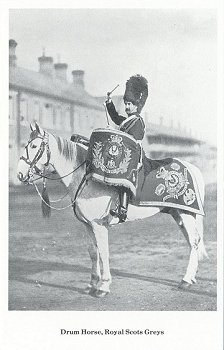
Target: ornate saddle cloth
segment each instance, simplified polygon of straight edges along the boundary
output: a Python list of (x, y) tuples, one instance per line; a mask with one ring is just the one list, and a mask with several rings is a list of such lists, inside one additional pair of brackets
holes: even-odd
[(197, 183), (189, 167), (181, 160), (174, 158), (169, 158), (158, 160), (153, 160), (148, 158), (143, 154), (142, 168), (138, 169), (141, 150), (135, 139), (123, 132), (109, 129), (96, 129), (92, 134), (89, 143), (89, 147), (87, 157), (87, 175), (93, 179), (110, 185), (119, 186), (124, 186), (130, 189), (133, 195), (130, 200), (131, 204), (138, 206), (156, 206), (181, 209), (192, 212), (197, 214), (204, 215), (203, 205), (200, 196)]
[(131, 136), (121, 131), (110, 129), (95, 129), (92, 133), (90, 140), (87, 158), (87, 175), (93, 179), (110, 185), (119, 186), (124, 186), (130, 190), (134, 196), (136, 192), (138, 165), (141, 153), (141, 148), (135, 139)]
[(186, 166), (184, 162), (174, 158), (170, 158), (158, 160), (153, 160), (149, 159), (144, 156), (143, 161), (143, 166), (139, 172), (137, 189), (136, 194), (131, 200), (133, 205), (142, 206), (158, 206), (176, 208), (185, 210), (202, 215), (204, 215), (204, 212), (197, 184), (191, 170)]

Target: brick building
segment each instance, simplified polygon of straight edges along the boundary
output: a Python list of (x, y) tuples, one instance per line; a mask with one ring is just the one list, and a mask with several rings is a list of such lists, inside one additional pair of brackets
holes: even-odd
[(22, 149), (27, 141), (30, 130), (28, 125), (35, 121), (39, 122), (42, 127), (50, 131), (65, 137), (69, 138), (72, 133), (79, 133), (88, 137), (93, 129), (106, 126), (105, 111), (103, 105), (98, 102), (96, 98), (88, 94), (85, 90), (84, 75), (84, 71), (80, 70), (72, 70), (72, 83), (67, 81), (67, 69), (68, 67), (66, 63), (53, 63), (53, 58), (43, 55), (38, 58), (39, 64), (39, 72), (28, 70), (17, 65), (16, 49), (17, 43), (12, 38), (9, 42), (9, 136), (10, 181), (15, 182), (15, 178), (16, 166)]

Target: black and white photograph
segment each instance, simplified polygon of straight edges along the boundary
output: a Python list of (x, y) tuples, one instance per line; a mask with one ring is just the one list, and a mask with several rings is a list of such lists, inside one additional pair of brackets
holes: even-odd
[[(129, 4), (112, 6), (63, 6), (62, 2), (53, 6), (13, 6), (6, 9), (0, 26), (9, 25), (1, 35), (2, 43), (1, 51), (4, 64), (3, 75), (7, 80), (2, 96), (6, 110), (1, 118), (8, 163), (2, 158), (8, 205), (3, 233), (6, 244), (4, 255), (7, 264), (3, 276), (7, 276), (6, 299), (4, 306), (7, 331), (4, 350), (14, 348), (27, 350), (64, 348), (69, 349), (137, 348), (142, 345), (142, 349), (188, 349), (193, 342), (192, 349), (222, 349), (223, 266), (223, 129), (222, 73), (219, 48), (223, 46), (219, 31), (221, 22), (218, 4), (203, 6), (199, 0), (199, 5), (189, 2), (189, 6), (133, 6)], [(12, 341), (8, 333), (15, 330), (17, 342)], [(25, 341), (22, 335), (25, 329), (32, 330)]]

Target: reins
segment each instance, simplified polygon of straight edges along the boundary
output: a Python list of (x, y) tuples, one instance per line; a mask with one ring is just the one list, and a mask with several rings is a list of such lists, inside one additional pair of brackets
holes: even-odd
[[(32, 183), (35, 181), (36, 181), (42, 178), (44, 179), (53, 180), (59, 180), (64, 178), (70, 175), (76, 171), (83, 165), (86, 163), (86, 160), (82, 162), (79, 166), (69, 173), (63, 176), (55, 178), (49, 177), (45, 175), (37, 173), (39, 176), (39, 177), (33, 180)], [(51, 174), (46, 174), (49, 175)]]
[[(64, 210), (70, 207), (74, 204), (73, 202), (70, 204), (66, 206), (61, 208), (57, 208), (52, 206), (48, 203), (45, 200), (41, 194), (36, 184), (35, 183), (33, 184), (38, 194), (41, 199), (45, 204), (46, 205), (50, 208), (58, 211), (63, 210)], [(61, 198), (58, 201), (63, 199), (65, 196)], [(68, 194), (67, 192), (66, 196)]]
[[(44, 199), (37, 186), (36, 183), (32, 182), (32, 186), (33, 184), (38, 194), (41, 199), (49, 208), (60, 211), (68, 208), (74, 205), (76, 201), (77, 197), (81, 187), (83, 184), (86, 178), (86, 175), (84, 175), (79, 185), (73, 200), (72, 199), (72, 203), (66, 206), (67, 207), (57, 208), (52, 206)], [(57, 179), (51, 178), (49, 178), (45, 176), (41, 176), (37, 179), (34, 180), (36, 181), (41, 178), (43, 178), (43, 180), (47, 179), (54, 180), (58, 180), (67, 176), (79, 169), (86, 161), (84, 161), (75, 169), (70, 173), (62, 177), (56, 178)], [(64, 196), (57, 200), (50, 201), (54, 203), (55, 203), (60, 201), (66, 197), (69, 193), (69, 190)], [(45, 190), (46, 186), (45, 182), (43, 182), (43, 183), (43, 187)]]

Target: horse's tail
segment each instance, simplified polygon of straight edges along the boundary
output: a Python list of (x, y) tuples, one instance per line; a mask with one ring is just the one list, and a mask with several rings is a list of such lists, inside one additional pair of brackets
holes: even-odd
[(198, 246), (198, 259), (199, 261), (205, 259), (203, 258), (208, 258), (208, 253), (207, 255), (206, 249), (204, 244), (203, 233), (203, 216), (197, 214), (196, 217), (196, 226), (198, 233), (200, 237), (200, 240)]
[(42, 195), (42, 200), (41, 205), (42, 213), (44, 218), (49, 218), (51, 215), (51, 211), (50, 202), (46, 186), (45, 187), (45, 183), (43, 186)]
[[(207, 255), (206, 249), (204, 243), (204, 239), (203, 235), (204, 231), (203, 222), (204, 216), (197, 214), (196, 217), (196, 226), (200, 239), (200, 241), (198, 247), (198, 257), (199, 261), (205, 259), (203, 258), (208, 258), (208, 253)], [(195, 167), (196, 172), (198, 189), (199, 191), (202, 203), (203, 207), (204, 205), (205, 189), (205, 185), (203, 177), (201, 171), (197, 168)]]

